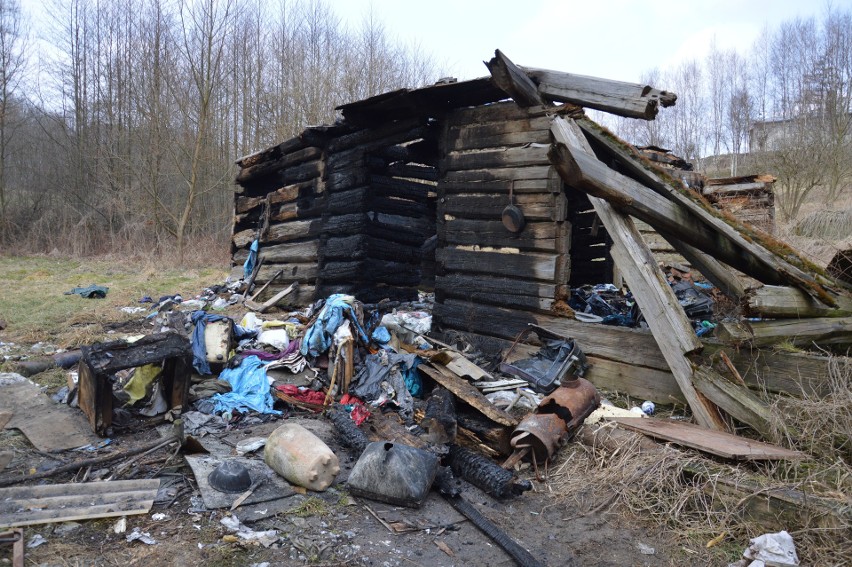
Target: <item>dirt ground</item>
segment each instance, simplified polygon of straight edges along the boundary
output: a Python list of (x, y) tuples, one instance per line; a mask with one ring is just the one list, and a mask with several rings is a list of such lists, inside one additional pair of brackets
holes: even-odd
[[(151, 456), (150, 463), (121, 478), (143, 478), (158, 468), (164, 481), (162, 496), (147, 515), (127, 516), (126, 533), (113, 532), (118, 518), (25, 527), (25, 540), (41, 535), (47, 542), (26, 550), (26, 565), (54, 566), (135, 565), (157, 566), (244, 565), (318, 565), (421, 566), (454, 565), (507, 566), (515, 563), (505, 552), (456, 511), (434, 489), (420, 509), (402, 508), (349, 496), (344, 484), (356, 458), (336, 441), (333, 428), (323, 419), (300, 413), (283, 419), (297, 420), (319, 435), (338, 455), (342, 469), (333, 486), (323, 493), (296, 494), (277, 501), (239, 507), (233, 514), (254, 530), (278, 530), (280, 539), (269, 548), (230, 541), (229, 532), (220, 522), (228, 509), (204, 510), (193, 474), (180, 454), (173, 463), (162, 462), (168, 451)], [(465, 483), (463, 497), (546, 565), (654, 566), (683, 564), (683, 556), (671, 539), (658, 530), (621, 520), (617, 513), (584, 515), (568, 502), (554, 500), (546, 482), (534, 482), (534, 490), (514, 499), (500, 502)], [(0, 431), (0, 449), (13, 450), (16, 456), (5, 472), (56, 466), (55, 459), (35, 451), (23, 435), (15, 430)], [(230, 445), (245, 437), (265, 434), (281, 424), (279, 420), (238, 426), (217, 436)], [(109, 450), (122, 450), (157, 438), (152, 428), (139, 427), (139, 431), (116, 435)], [(138, 528), (157, 541), (153, 544), (126, 541), (126, 536)], [(0, 564), (9, 564), (7, 548), (0, 548)], [(69, 482), (72, 475), (58, 476), (49, 482)]]

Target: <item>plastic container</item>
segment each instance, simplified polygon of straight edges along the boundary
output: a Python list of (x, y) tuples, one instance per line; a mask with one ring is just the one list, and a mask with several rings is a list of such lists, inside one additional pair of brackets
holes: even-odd
[(324, 491), (332, 484), (340, 470), (338, 458), (328, 446), (315, 435), (297, 423), (285, 423), (279, 427), (268, 437), (264, 451), (264, 459), (267, 465), (291, 483), (316, 491)]
[(350, 473), (346, 486), (352, 494), (396, 505), (411, 507), (419, 507), (427, 496), (437, 473), (438, 461), (435, 455), (426, 451), (405, 445), (378, 441), (369, 444)]

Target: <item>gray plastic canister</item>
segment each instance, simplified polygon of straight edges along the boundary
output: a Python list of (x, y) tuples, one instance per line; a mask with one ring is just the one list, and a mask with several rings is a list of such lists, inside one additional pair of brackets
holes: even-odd
[(274, 430), (267, 440), (264, 451), (264, 459), (267, 465), (291, 483), (316, 491), (324, 491), (332, 484), (340, 470), (338, 458), (328, 446), (315, 435), (297, 423), (285, 423)]
[(435, 455), (426, 451), (406, 445), (380, 441), (369, 444), (350, 473), (346, 486), (352, 494), (396, 505), (411, 507), (419, 507), (427, 496), (438, 470), (438, 460)]

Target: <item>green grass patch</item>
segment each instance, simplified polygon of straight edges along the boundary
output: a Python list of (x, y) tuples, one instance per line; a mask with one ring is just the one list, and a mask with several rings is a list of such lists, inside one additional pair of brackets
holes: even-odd
[[(185, 298), (194, 297), (209, 285), (221, 283), (227, 275), (226, 268), (190, 268), (160, 267), (153, 260), (142, 265), (127, 261), (98, 259), (86, 260), (37, 256), (33, 257), (0, 257), (0, 285), (4, 290), (0, 298), (0, 319), (6, 320), (7, 328), (0, 332), (0, 341), (30, 344), (46, 340), (65, 348), (75, 347), (106, 338), (105, 324), (121, 322), (139, 318), (140, 314), (132, 315), (119, 311), (122, 306), (138, 306), (140, 297), (147, 295), (156, 299), (163, 295), (179, 293)], [(106, 299), (88, 299), (75, 295), (63, 295), (66, 290), (96, 284), (109, 287)]]

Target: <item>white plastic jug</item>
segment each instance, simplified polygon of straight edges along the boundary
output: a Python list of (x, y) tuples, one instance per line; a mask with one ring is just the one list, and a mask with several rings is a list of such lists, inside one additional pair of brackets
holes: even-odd
[(284, 423), (269, 435), (264, 450), (264, 461), (275, 471), (291, 483), (316, 491), (324, 491), (332, 484), (340, 470), (338, 459), (331, 449), (318, 437), (297, 423)]

